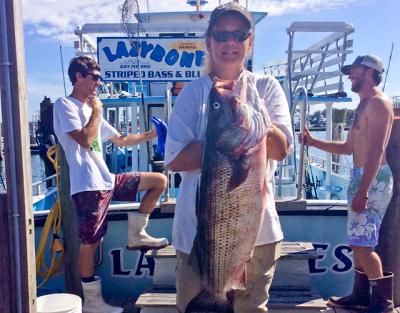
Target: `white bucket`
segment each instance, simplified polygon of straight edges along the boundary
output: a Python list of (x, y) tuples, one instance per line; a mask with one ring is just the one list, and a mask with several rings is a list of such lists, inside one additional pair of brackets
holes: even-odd
[(53, 294), (42, 296), (37, 298), (37, 313), (82, 313), (82, 301), (80, 297), (72, 294), (62, 293), (57, 294)]

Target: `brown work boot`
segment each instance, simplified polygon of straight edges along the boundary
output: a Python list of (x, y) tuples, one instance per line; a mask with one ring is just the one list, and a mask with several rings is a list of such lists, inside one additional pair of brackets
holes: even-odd
[(396, 312), (394, 308), (393, 299), (393, 273), (385, 272), (383, 278), (381, 278), (370, 280), (370, 284), (372, 288), (372, 302), (370, 306), (367, 311), (367, 313), (394, 313)]
[(327, 304), (328, 306), (346, 309), (361, 310), (367, 310), (370, 305), (371, 300), (370, 295), (370, 286), (368, 278), (366, 274), (356, 269), (355, 271), (355, 275), (352, 294), (344, 297), (329, 297)]

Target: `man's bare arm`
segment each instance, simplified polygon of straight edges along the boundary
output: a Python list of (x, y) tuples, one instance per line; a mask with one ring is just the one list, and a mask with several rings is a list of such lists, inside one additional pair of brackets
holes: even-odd
[(339, 154), (345, 154), (349, 155), (353, 153), (352, 140), (351, 133), (350, 131), (346, 141), (328, 141), (316, 138), (312, 136), (307, 128), (305, 127), (304, 137), (301, 133), (298, 136), (299, 141), (301, 144), (304, 140), (305, 145), (312, 146), (330, 153)]
[(153, 130), (140, 134), (132, 134), (122, 135), (120, 134), (115, 136), (111, 138), (111, 141), (116, 145), (122, 147), (137, 145), (142, 143), (143, 142), (151, 140), (157, 137), (157, 132), (153, 128)]
[(101, 113), (102, 103), (97, 97), (93, 97), (88, 99), (88, 105), (92, 107), (92, 113), (88, 123), (81, 129), (77, 129), (73, 131), (69, 132), (73, 139), (80, 145), (85, 148), (89, 148), (97, 136), (98, 134), (98, 128), (100, 123), (101, 117)]
[(203, 146), (203, 142), (192, 142), (182, 149), (182, 150), (173, 161), (166, 165), (167, 169), (177, 172), (182, 171), (186, 171), (193, 170), (201, 168), (202, 162)]

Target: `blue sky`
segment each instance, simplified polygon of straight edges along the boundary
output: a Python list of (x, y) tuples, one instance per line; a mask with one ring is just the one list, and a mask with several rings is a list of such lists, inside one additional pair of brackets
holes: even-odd
[[(396, 17), (400, 11), (400, 0), (248, 0), (249, 9), (256, 11), (266, 11), (270, 14), (256, 27), (256, 36), (254, 60), (255, 71), (261, 71), (264, 65), (272, 60), (285, 59), (288, 46), (288, 36), (285, 29), (294, 21), (342, 21), (352, 24), (355, 28), (355, 32), (350, 36), (354, 41), (353, 54), (349, 56), (348, 62), (352, 62), (357, 55), (371, 53), (378, 55), (383, 59), (386, 69), (388, 62), (391, 45), (394, 41), (394, 50), (387, 80), (385, 91), (389, 96), (400, 96), (400, 80), (399, 76), (400, 68), (400, 19)], [(76, 26), (91, 22), (120, 22), (118, 8), (124, 1), (89, 0), (73, 1), (41, 0), (23, 0), (23, 7), (26, 68), (29, 116), (39, 109), (39, 105), (44, 96), (48, 96), (54, 101), (64, 93), (59, 49), (62, 45), (65, 70), (69, 60), (74, 56), (73, 41), (76, 37), (73, 32)], [(142, 12), (147, 12), (147, 3), (150, 11), (191, 10), (184, 0), (143, 0), (139, 1)], [(211, 10), (218, 4), (218, 0), (210, 0), (203, 10)], [(348, 82), (345, 89), (355, 102), (349, 106), (354, 107), (358, 98), (350, 92)], [(69, 81), (66, 76), (67, 93), (71, 90)], [(245, 0), (240, 2), (245, 5)]]

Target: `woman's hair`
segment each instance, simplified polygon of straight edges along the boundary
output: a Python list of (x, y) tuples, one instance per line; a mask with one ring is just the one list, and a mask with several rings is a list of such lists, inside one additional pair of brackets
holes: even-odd
[(68, 70), (68, 75), (72, 85), (74, 85), (76, 81), (76, 73), (80, 73), (84, 77), (86, 77), (88, 73), (89, 73), (94, 70), (100, 71), (100, 67), (95, 60), (87, 56), (79, 56), (74, 58), (73, 58), (70, 62)]

